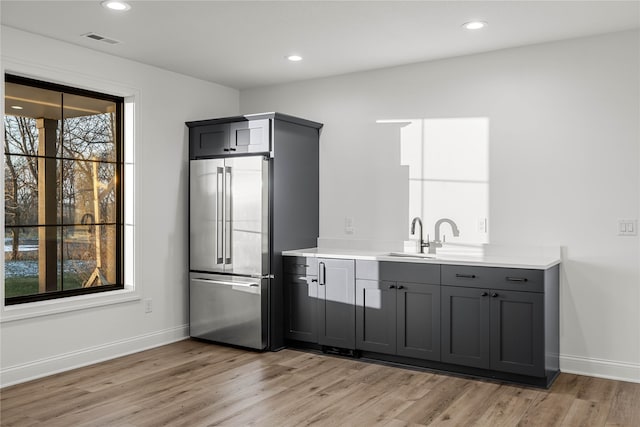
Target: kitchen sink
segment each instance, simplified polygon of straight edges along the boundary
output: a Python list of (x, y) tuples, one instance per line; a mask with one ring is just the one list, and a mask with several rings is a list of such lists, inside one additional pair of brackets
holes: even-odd
[(388, 256), (397, 257), (418, 258), (436, 258), (436, 254), (422, 253), (400, 252), (391, 252), (387, 254)]

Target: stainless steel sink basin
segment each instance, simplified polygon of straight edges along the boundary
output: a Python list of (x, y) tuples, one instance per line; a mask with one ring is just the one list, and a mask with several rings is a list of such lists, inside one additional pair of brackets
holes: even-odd
[(395, 257), (418, 258), (436, 258), (436, 254), (421, 253), (399, 252), (391, 252), (386, 255), (390, 256)]

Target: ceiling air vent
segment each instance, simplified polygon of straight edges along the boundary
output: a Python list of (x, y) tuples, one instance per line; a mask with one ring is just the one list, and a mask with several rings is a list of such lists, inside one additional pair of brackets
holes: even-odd
[(88, 33), (82, 35), (83, 37), (98, 41), (109, 44), (113, 45), (122, 43), (120, 41), (113, 39), (94, 33)]

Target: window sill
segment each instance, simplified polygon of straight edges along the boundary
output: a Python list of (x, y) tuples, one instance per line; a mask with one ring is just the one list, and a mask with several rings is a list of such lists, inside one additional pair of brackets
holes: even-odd
[(0, 323), (15, 321), (86, 309), (97, 307), (123, 303), (139, 300), (141, 299), (140, 294), (131, 287), (125, 287), (125, 289), (93, 294), (82, 295), (57, 299), (12, 305), (8, 306), (3, 306), (0, 315)]

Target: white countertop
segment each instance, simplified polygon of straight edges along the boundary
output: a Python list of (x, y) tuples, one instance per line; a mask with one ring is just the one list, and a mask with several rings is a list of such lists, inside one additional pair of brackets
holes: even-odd
[(488, 255), (482, 254), (462, 254), (448, 253), (438, 254), (433, 258), (424, 258), (392, 256), (387, 252), (330, 248), (309, 248), (296, 250), (282, 251), (283, 256), (297, 256), (364, 260), (437, 264), (465, 265), (476, 266), (533, 269), (545, 270), (561, 263), (560, 257), (547, 255), (533, 256), (514, 256), (495, 254)]

